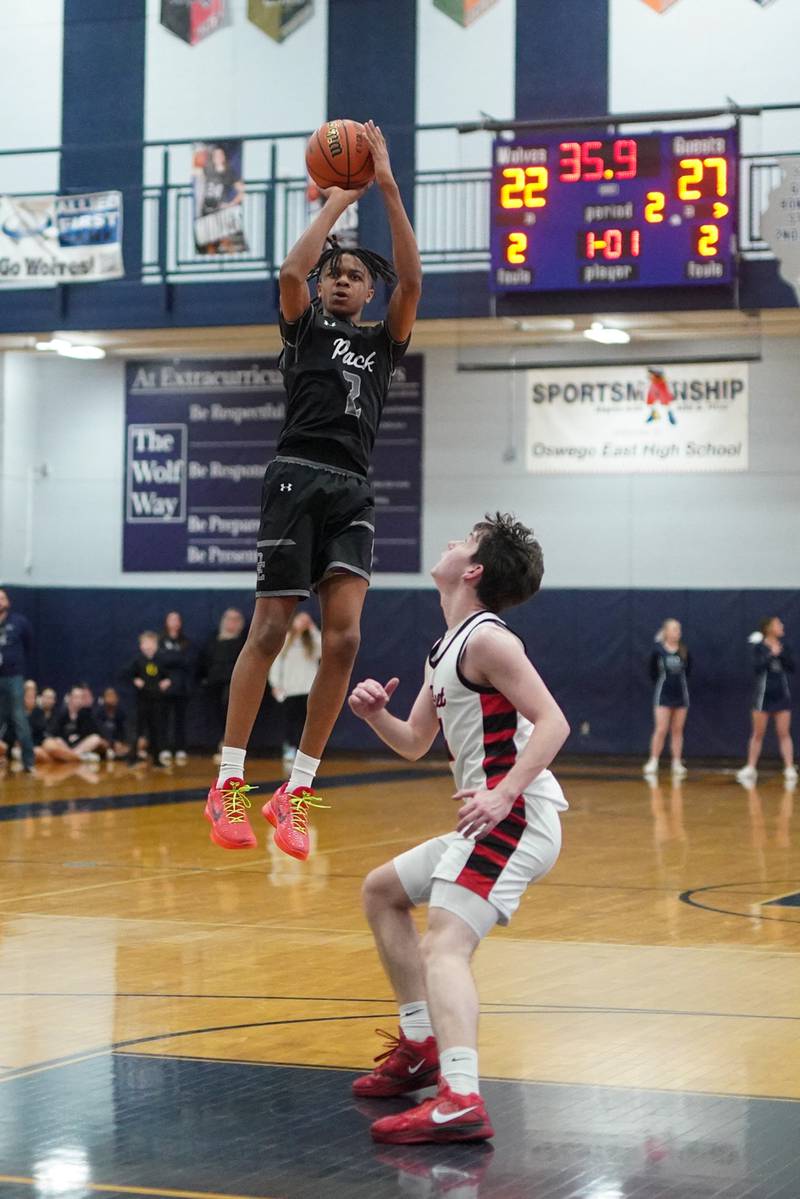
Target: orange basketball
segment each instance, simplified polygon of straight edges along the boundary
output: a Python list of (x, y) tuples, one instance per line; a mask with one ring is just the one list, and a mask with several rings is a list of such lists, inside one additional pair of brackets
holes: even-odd
[(364, 186), (373, 178), (374, 168), (363, 125), (353, 120), (341, 119), (326, 122), (310, 137), (306, 150), (306, 164), (309, 175), (320, 188), (327, 188), (335, 186), (345, 189), (356, 189)]

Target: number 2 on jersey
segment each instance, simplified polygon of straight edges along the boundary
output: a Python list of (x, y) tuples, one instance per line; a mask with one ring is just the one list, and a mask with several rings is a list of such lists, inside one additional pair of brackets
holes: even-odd
[(345, 411), (347, 415), (352, 415), (358, 418), (361, 414), (362, 409), (356, 402), (360, 394), (361, 388), (361, 377), (351, 372), (343, 370), (342, 375), (350, 386)]

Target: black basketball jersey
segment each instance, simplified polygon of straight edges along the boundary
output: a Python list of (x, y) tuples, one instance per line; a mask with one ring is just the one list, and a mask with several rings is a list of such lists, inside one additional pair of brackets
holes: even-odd
[(288, 400), (286, 418), (276, 447), (279, 455), (298, 457), (367, 476), (370, 459), (393, 372), (408, 347), (408, 340), (401, 344), (392, 339), (384, 322), (374, 326), (361, 326), (325, 313), (319, 305), (313, 303), (296, 322), (288, 323), (281, 314), (280, 325), (284, 346), (280, 360)]

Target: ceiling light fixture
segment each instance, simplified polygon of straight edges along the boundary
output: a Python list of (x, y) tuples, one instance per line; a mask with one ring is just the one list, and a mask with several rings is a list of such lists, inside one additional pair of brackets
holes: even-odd
[(70, 345), (67, 349), (59, 350), (60, 355), (75, 359), (88, 360), (99, 360), (105, 358), (106, 352), (103, 348), (92, 345)]
[(36, 351), (49, 352), (54, 352), (61, 356), (83, 360), (99, 360), (105, 358), (107, 352), (102, 348), (97, 346), (84, 344), (76, 345), (63, 338), (54, 338), (48, 341), (38, 341), (34, 343)]
[(599, 343), (608, 345), (615, 344), (625, 344), (629, 343), (631, 339), (629, 333), (622, 329), (604, 326), (602, 322), (596, 321), (587, 329), (583, 333), (585, 338)]

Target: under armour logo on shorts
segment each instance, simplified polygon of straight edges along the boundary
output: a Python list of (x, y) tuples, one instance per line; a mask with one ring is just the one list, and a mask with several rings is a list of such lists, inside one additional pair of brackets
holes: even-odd
[(280, 488), (281, 492), (286, 491), (291, 492), (293, 484), (291, 483), (281, 483)]

